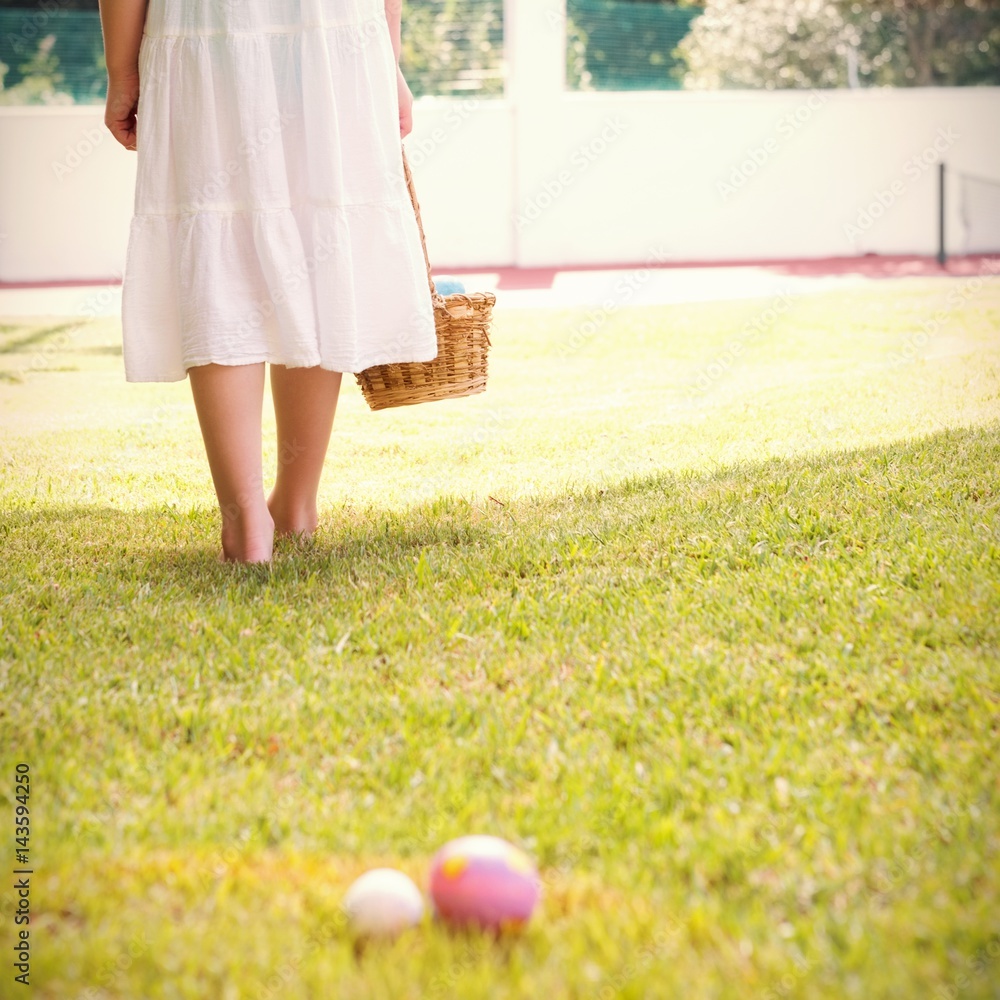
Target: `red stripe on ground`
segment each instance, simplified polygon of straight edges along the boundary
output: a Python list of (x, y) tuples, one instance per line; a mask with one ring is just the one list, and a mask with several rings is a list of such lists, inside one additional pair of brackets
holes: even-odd
[[(628, 272), (643, 268), (658, 270), (741, 268), (753, 267), (772, 271), (776, 273), (812, 277), (853, 274), (875, 279), (884, 278), (957, 276), (1000, 274), (1000, 253), (996, 254), (952, 257), (943, 268), (934, 257), (865, 255), (860, 257), (774, 260), (677, 261), (658, 263), (572, 265), (558, 268), (466, 267), (435, 269), (438, 275), (446, 273), (455, 275), (491, 273), (498, 273), (497, 290), (552, 289), (557, 274), (565, 272), (619, 271)], [(121, 285), (121, 279), (95, 278), (55, 281), (0, 282), (0, 289), (35, 289)]]

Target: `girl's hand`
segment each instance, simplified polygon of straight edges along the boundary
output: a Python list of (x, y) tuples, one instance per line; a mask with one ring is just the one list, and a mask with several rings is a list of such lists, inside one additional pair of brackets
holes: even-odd
[(140, 86), (138, 69), (121, 74), (109, 75), (108, 91), (104, 123), (116, 140), (129, 150), (136, 150), (136, 120)]
[(401, 138), (406, 138), (412, 130), (413, 124), (412, 116), (413, 96), (401, 70), (397, 67), (397, 82), (399, 105), (399, 121)]

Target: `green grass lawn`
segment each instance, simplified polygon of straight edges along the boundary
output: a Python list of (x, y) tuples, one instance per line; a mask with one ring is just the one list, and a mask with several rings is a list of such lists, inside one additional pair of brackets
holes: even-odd
[[(282, 546), (271, 570), (217, 564), (217, 516), (187, 384), (125, 385), (115, 321), (0, 323), (0, 552), (0, 788), (5, 866), (13, 867), (14, 764), (31, 764), (32, 996), (47, 998), (668, 998), (1000, 998), (1000, 281), (973, 288), (959, 280), (913, 281), (798, 299), (756, 335), (744, 332), (771, 304), (749, 302), (619, 310), (602, 324), (582, 311), (497, 315), (489, 392), (467, 400), (372, 414), (346, 380), (323, 495), (323, 526), (312, 543)], [(448, 838), (470, 832), (495, 832), (524, 846), (541, 865), (544, 900), (524, 935), (509, 941), (451, 934), (430, 923), (389, 944), (356, 950), (339, 911), (344, 889), (369, 866), (393, 864), (424, 883), (432, 853)], [(13, 900), (7, 876), (0, 891), (4, 956), (0, 996), (29, 995), (12, 983)], [(913, 339), (937, 310), (945, 317), (934, 334)]]

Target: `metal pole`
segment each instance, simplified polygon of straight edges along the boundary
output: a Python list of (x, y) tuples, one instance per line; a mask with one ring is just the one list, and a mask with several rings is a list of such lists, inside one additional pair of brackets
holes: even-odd
[(939, 239), (938, 262), (943, 268), (947, 262), (946, 231), (946, 164), (942, 161), (939, 167)]

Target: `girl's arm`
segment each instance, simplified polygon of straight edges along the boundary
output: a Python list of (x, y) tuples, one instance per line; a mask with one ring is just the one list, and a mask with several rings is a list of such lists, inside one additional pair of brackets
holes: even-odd
[(384, 5), (385, 13), (389, 28), (395, 57), (398, 64), (401, 53), (401, 34), (402, 0), (385, 0)]
[(399, 104), (399, 120), (401, 137), (405, 138), (412, 129), (412, 118), (413, 96), (398, 65), (401, 55), (401, 34), (402, 0), (384, 0), (384, 8), (391, 38), (393, 51), (397, 64), (397, 84)]
[(108, 74), (108, 93), (105, 118), (105, 123), (116, 139), (128, 149), (136, 149), (136, 118), (139, 90), (138, 56), (146, 16), (147, 0), (98, 0), (104, 41), (105, 60)]
[(105, 59), (109, 76), (138, 73), (138, 55), (146, 16), (147, 0), (99, 0), (99, 4), (104, 40)]

